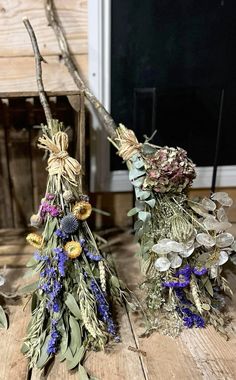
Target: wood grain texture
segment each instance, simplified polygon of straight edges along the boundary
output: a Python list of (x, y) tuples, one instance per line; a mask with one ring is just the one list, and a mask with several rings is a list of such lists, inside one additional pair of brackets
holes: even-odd
[[(13, 300), (7, 304), (7, 312), (10, 322), (10, 328), (7, 330), (0, 329), (0, 355), (1, 359), (0, 372), (0, 380), (10, 380), (12, 379), (23, 380), (27, 379), (28, 370), (27, 361), (22, 355), (20, 351), (22, 343), (22, 340), (24, 336), (29, 319), (29, 311), (24, 312), (23, 308), (25, 300), (23, 298), (22, 301), (18, 300), (17, 302)], [(9, 270), (7, 276), (7, 282), (6, 291), (14, 291), (14, 287), (22, 283), (22, 275), (23, 271), (21, 269)]]
[[(38, 94), (37, 86), (35, 76), (35, 62), (33, 57), (20, 57), (16, 58), (0, 58), (0, 97), (19, 96), (37, 96)], [(63, 62), (56, 55), (52, 56), (44, 56), (48, 64), (43, 64), (42, 68), (43, 72), (43, 79), (46, 92), (49, 92), (51, 95), (60, 93), (67, 94), (67, 92), (73, 92), (78, 93), (78, 90), (66, 69)], [(87, 55), (77, 55), (75, 58), (80, 71), (85, 78), (87, 75)]]
[[(28, 17), (32, 24), (38, 41), (40, 50), (42, 55), (51, 55), (60, 54), (57, 42), (53, 31), (47, 24), (44, 8), (44, 0), (2, 0), (0, 4), (0, 57), (7, 57), (33, 56), (30, 40), (22, 21), (22, 17)], [(87, 0), (55, 0), (55, 5), (57, 9), (71, 49), (73, 54), (87, 54)]]
[[(108, 353), (101, 352), (95, 353), (89, 353), (85, 366), (89, 372), (99, 380), (184, 380), (192, 379), (197, 380), (236, 380), (236, 364), (235, 360), (236, 340), (236, 314), (235, 310), (236, 298), (235, 294), (229, 308), (233, 320), (229, 327), (230, 335), (229, 341), (224, 340), (213, 328), (185, 330), (180, 337), (175, 339), (155, 333), (148, 338), (139, 338), (144, 328), (142, 317), (131, 314), (127, 314), (121, 311), (119, 317), (122, 342)], [(0, 366), (0, 380), (10, 380), (16, 378), (20, 380), (24, 380), (27, 373), (26, 361), (19, 352), (20, 342), (25, 333), (26, 321), (29, 317), (29, 311), (22, 313), (22, 305), (14, 305), (9, 305), (11, 326), (8, 332), (0, 331), (1, 342), (0, 351), (2, 366)], [(131, 289), (136, 289), (141, 279), (138, 259), (133, 255), (139, 246), (132, 243), (133, 237), (125, 234), (121, 236), (119, 245), (112, 246), (114, 253), (118, 271)], [(42, 372), (34, 371), (29, 375), (28, 380), (39, 380), (43, 379), (52, 380), (74, 380), (79, 378), (75, 372), (68, 372), (64, 363), (56, 361), (45, 377)], [(8, 273), (9, 283), (16, 284), (22, 281), (23, 270), (17, 269), (10, 269)], [(227, 266), (225, 273), (234, 291), (236, 291), (236, 269)], [(129, 346), (141, 349), (146, 355), (139, 354), (129, 350)], [(5, 229), (5, 234), (9, 231), (9, 238), (14, 239), (14, 231)], [(23, 232), (20, 228), (16, 235), (20, 240)], [(3, 240), (4, 232), (0, 236)]]

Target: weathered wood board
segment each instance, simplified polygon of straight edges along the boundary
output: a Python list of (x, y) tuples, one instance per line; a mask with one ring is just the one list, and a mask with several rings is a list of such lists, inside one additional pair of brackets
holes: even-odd
[[(229, 308), (232, 319), (230, 337), (228, 342), (212, 328), (185, 330), (179, 338), (175, 339), (155, 333), (148, 338), (139, 338), (140, 334), (143, 330), (143, 322), (141, 317), (124, 311), (120, 311), (120, 331), (122, 342), (112, 351), (108, 353), (90, 353), (85, 363), (87, 370), (99, 380), (167, 380), (171, 379), (182, 380), (196, 379), (213, 380), (234, 380), (236, 376), (235, 350), (236, 346), (236, 313), (235, 309), (236, 303), (236, 296), (234, 296)], [(75, 372), (68, 372), (64, 364), (56, 361), (46, 376), (36, 371), (28, 372), (27, 362), (21, 355), (19, 351), (29, 316), (29, 307), (23, 314), (22, 303), (11, 301), (9, 308), (11, 325), (8, 331), (0, 331), (1, 344), (0, 349), (1, 362), (0, 371), (0, 380), (10, 380), (14, 378), (21, 380), (27, 379), (36, 380), (42, 379), (55, 380), (74, 380), (79, 378)], [(113, 249), (118, 271), (131, 289), (135, 288), (140, 280), (139, 263), (134, 254), (138, 246), (132, 243), (132, 237), (122, 235), (119, 243)], [(9, 269), (7, 279), (13, 287), (22, 281), (23, 269)], [(234, 290), (236, 291), (236, 272), (226, 269), (226, 274)], [(130, 347), (141, 349), (142, 353), (131, 351)], [(22, 236), (22, 230), (18, 230), (18, 237)]]

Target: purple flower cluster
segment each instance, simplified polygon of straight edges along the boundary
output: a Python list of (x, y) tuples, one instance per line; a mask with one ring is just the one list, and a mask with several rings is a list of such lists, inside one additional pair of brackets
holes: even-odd
[(57, 260), (58, 268), (58, 269), (60, 276), (64, 277), (65, 275), (65, 271), (66, 263), (68, 259), (68, 257), (66, 253), (61, 247), (58, 247), (54, 249), (54, 253), (55, 253), (54, 259)]
[(45, 218), (46, 214), (50, 214), (52, 217), (56, 217), (60, 214), (60, 210), (58, 206), (51, 205), (51, 204), (45, 201), (41, 202), (40, 210), (40, 214), (41, 218)]
[(85, 254), (90, 260), (95, 261), (100, 261), (102, 259), (101, 255), (97, 254), (95, 254), (91, 252), (86, 248), (84, 248), (84, 252)]
[(115, 325), (110, 313), (109, 306), (106, 299), (104, 294), (98, 286), (94, 280), (91, 280), (91, 289), (95, 297), (97, 304), (98, 312), (103, 322), (107, 324), (107, 329), (108, 333), (114, 337), (117, 342), (121, 339), (117, 336), (117, 333)]
[(57, 329), (57, 325), (58, 321), (54, 319), (51, 322), (51, 327), (50, 338), (47, 349), (48, 354), (54, 354), (57, 352), (58, 346), (58, 341), (60, 337), (60, 335)]
[(55, 195), (51, 193), (47, 193), (46, 196), (46, 200), (53, 200), (55, 197)]
[(181, 311), (184, 316), (183, 319), (185, 327), (190, 328), (191, 328), (194, 326), (198, 328), (202, 328), (205, 326), (205, 322), (203, 318), (197, 314), (193, 313), (189, 308), (182, 308)]
[(55, 235), (62, 239), (64, 241), (68, 239), (69, 239), (69, 235), (61, 230), (59, 227), (55, 232)]
[(49, 260), (49, 256), (45, 255), (41, 255), (39, 251), (36, 251), (34, 254), (34, 256), (35, 260), (40, 261), (45, 261), (45, 262)]
[[(195, 268), (191, 268), (188, 264), (186, 266), (176, 271), (175, 276), (179, 279), (176, 281), (167, 281), (163, 283), (164, 288), (165, 287), (172, 288), (183, 288), (187, 287), (190, 283), (191, 275), (193, 273), (196, 275), (201, 276), (207, 273), (207, 269), (205, 268), (199, 269)], [(180, 277), (181, 275), (181, 279)]]
[(191, 305), (191, 302), (187, 299), (184, 291), (182, 290), (184, 289), (176, 288), (175, 291), (175, 293), (181, 303), (186, 305), (188, 305), (186, 304)]

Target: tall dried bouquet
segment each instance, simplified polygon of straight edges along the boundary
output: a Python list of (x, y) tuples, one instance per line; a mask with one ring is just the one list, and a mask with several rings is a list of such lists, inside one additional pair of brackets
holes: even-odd
[(47, 125), (42, 127), (43, 136), (39, 138), (38, 147), (47, 151), (49, 155), (48, 162), (48, 179), (45, 195), (41, 202), (37, 213), (30, 218), (32, 226), (41, 229), (42, 233), (34, 232), (27, 235), (27, 241), (36, 249), (34, 255), (27, 264), (31, 275), (39, 275), (39, 279), (25, 289), (32, 294), (32, 316), (22, 348), (22, 352), (29, 358), (30, 367), (43, 368), (50, 359), (58, 355), (61, 361), (66, 360), (68, 369), (78, 368), (80, 378), (87, 378), (82, 362), (87, 350), (103, 350), (108, 341), (119, 342), (118, 326), (114, 319), (114, 308), (117, 303), (121, 304), (129, 295), (117, 276), (109, 259), (100, 249), (87, 223), (92, 210), (88, 196), (83, 194), (81, 186), (81, 167), (78, 161), (68, 155), (68, 138), (62, 123), (52, 119), (47, 99), (44, 92), (41, 74), (41, 58), (33, 30), (29, 21), (24, 18), (24, 23), (31, 38), (35, 55), (40, 98), (47, 120)]

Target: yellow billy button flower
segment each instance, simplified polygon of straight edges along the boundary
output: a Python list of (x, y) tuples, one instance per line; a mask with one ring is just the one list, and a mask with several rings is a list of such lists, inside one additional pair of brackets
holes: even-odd
[(79, 242), (71, 241), (67, 243), (66, 244), (64, 247), (65, 251), (67, 252), (68, 256), (70, 259), (74, 259), (80, 256), (81, 252), (82, 252), (82, 248)]
[(92, 211), (92, 207), (90, 203), (85, 201), (80, 201), (75, 204), (72, 210), (73, 213), (78, 220), (85, 220), (90, 216)]
[(27, 235), (26, 239), (29, 244), (38, 249), (42, 249), (43, 245), (43, 238), (42, 236), (35, 233), (31, 233)]

